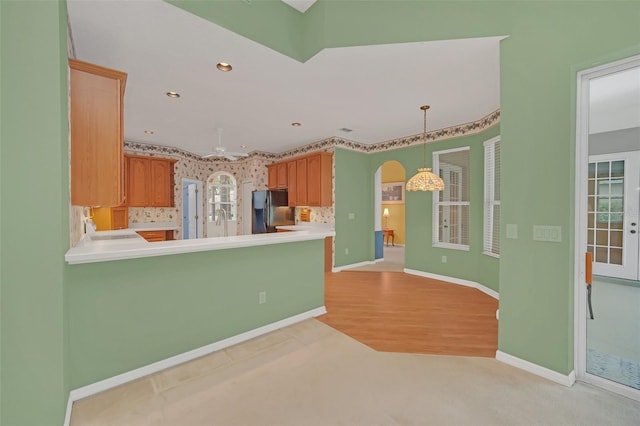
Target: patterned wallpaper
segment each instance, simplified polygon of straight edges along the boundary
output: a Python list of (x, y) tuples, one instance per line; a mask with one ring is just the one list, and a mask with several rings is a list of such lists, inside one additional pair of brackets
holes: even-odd
[[(171, 208), (129, 208), (129, 223), (176, 222), (180, 227), (182, 220), (182, 193), (181, 186), (183, 178), (202, 181), (205, 194), (207, 180), (213, 173), (221, 171), (227, 172), (234, 176), (238, 185), (238, 205), (241, 206), (243, 202), (240, 186), (243, 181), (252, 181), (255, 190), (267, 189), (267, 164), (274, 162), (256, 154), (236, 161), (216, 159), (203, 159), (198, 156), (176, 148), (156, 146), (125, 141), (125, 153), (170, 158), (178, 160), (174, 166), (174, 184), (175, 207)], [(203, 193), (203, 208), (202, 228), (206, 234), (206, 198)], [(242, 224), (242, 209), (238, 208), (237, 234), (241, 234)], [(176, 239), (181, 239), (181, 230), (174, 233)]]
[[(129, 208), (129, 223), (175, 222), (180, 226), (182, 215), (182, 198), (181, 183), (183, 178), (201, 181), (206, 194), (206, 181), (214, 172), (225, 171), (235, 176), (238, 186), (238, 206), (242, 205), (241, 182), (252, 181), (256, 190), (267, 189), (267, 165), (279, 161), (300, 155), (318, 151), (332, 152), (338, 147), (366, 153), (372, 153), (408, 147), (422, 143), (422, 133), (374, 144), (365, 144), (336, 137), (332, 137), (278, 154), (256, 151), (237, 161), (231, 161), (224, 159), (204, 159), (197, 155), (178, 148), (161, 146), (125, 141), (125, 153), (176, 159), (174, 192), (175, 198), (175, 208)], [(427, 133), (427, 142), (433, 142), (478, 133), (500, 122), (500, 109), (474, 122), (432, 131)], [(71, 246), (75, 245), (83, 233), (83, 220), (86, 215), (82, 207), (71, 206), (70, 213)], [(334, 206), (318, 208), (310, 207), (310, 222), (335, 223)], [(238, 207), (238, 226), (237, 233), (240, 234), (242, 226), (242, 209)], [(206, 197), (203, 196), (203, 212), (206, 212)], [(335, 193), (335, 163), (334, 161), (333, 186)], [(177, 231), (175, 235), (176, 239), (181, 239), (181, 231)], [(296, 216), (299, 220), (299, 212), (296, 208)], [(206, 234), (206, 226), (203, 222), (203, 228)]]

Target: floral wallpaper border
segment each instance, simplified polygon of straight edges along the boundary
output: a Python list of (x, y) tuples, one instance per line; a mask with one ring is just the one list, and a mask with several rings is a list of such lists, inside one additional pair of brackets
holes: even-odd
[[(408, 147), (422, 143), (422, 133), (373, 144), (366, 144), (338, 137), (332, 137), (300, 147), (277, 154), (260, 151), (255, 151), (251, 153), (240, 162), (255, 159), (277, 161), (311, 152), (322, 151), (332, 151), (335, 147), (339, 147), (366, 153), (372, 153)], [(501, 113), (499, 109), (476, 121), (455, 126), (427, 132), (427, 142), (433, 142), (478, 133), (500, 122)], [(175, 156), (188, 159), (213, 163), (233, 163), (229, 160), (219, 158), (211, 159), (205, 159), (198, 155), (178, 148), (147, 144), (129, 141), (125, 141), (125, 150), (133, 151), (137, 153), (147, 153), (152, 155)]]

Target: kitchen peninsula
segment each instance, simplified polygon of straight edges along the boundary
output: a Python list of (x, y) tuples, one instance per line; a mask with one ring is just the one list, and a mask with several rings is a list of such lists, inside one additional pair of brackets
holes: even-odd
[(335, 232), (332, 227), (309, 226), (291, 227), (292, 232), (247, 235), (224, 237), (166, 241), (150, 243), (146, 241), (136, 233), (134, 229), (130, 229), (107, 231), (99, 231), (89, 234), (85, 234), (78, 244), (67, 251), (64, 259), (70, 264), (90, 263), (150, 257), (206, 251), (210, 251), (270, 245), (322, 239), (335, 236)]

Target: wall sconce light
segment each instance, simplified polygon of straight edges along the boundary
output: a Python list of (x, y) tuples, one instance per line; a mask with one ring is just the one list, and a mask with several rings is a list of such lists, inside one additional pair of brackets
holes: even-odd
[(385, 221), (385, 223), (384, 228), (388, 228), (388, 218), (390, 214), (388, 208), (384, 208), (383, 214)]

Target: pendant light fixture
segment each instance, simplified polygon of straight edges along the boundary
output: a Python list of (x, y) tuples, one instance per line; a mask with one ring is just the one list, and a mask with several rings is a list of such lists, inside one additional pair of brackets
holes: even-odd
[(426, 167), (426, 146), (427, 142), (426, 137), (426, 113), (430, 106), (428, 105), (424, 105), (419, 108), (424, 112), (423, 148), (423, 167), (418, 169), (418, 173), (413, 176), (406, 184), (406, 191), (427, 191), (444, 190), (444, 182), (440, 177), (431, 172), (431, 169)]

